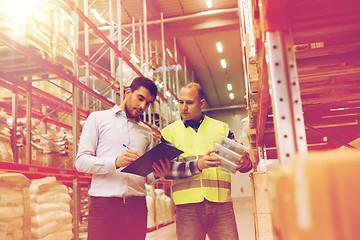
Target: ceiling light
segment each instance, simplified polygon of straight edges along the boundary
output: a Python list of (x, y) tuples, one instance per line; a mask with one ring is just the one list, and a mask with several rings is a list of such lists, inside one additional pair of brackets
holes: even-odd
[(231, 84), (227, 84), (227, 88), (230, 92), (232, 89), (232, 85)]
[(206, 3), (208, 8), (212, 8), (212, 0), (206, 0)]
[(234, 94), (232, 93), (229, 94), (230, 99), (234, 99)]
[(100, 22), (100, 23), (104, 24), (106, 22), (95, 9), (91, 9), (91, 11)]
[(222, 68), (226, 68), (227, 67), (225, 59), (221, 59), (221, 64)]
[(221, 42), (217, 42), (216, 44), (217, 50), (219, 53), (223, 52), (223, 50)]

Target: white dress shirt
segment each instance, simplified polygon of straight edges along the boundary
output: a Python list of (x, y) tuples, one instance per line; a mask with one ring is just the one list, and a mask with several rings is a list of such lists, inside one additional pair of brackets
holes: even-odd
[(92, 174), (91, 186), (88, 193), (92, 196), (98, 196), (107, 197), (142, 196), (146, 194), (145, 183), (150, 183), (155, 180), (153, 172), (146, 177), (121, 172), (122, 168), (116, 169), (115, 160), (127, 149), (122, 145), (124, 144), (131, 149), (139, 152), (143, 154), (154, 146), (153, 136), (150, 128), (143, 123), (135, 120), (127, 118), (125, 112), (119, 106), (115, 105), (112, 109), (103, 111), (94, 112), (89, 115), (83, 127), (77, 155), (75, 161), (75, 165), (78, 171)]

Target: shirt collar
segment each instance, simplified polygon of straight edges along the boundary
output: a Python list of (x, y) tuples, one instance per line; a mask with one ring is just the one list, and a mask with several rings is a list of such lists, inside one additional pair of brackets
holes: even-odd
[(203, 114), (202, 112), (202, 116), (200, 120), (198, 121), (189, 120), (185, 120), (182, 118), (181, 118), (186, 128), (190, 126), (191, 127), (195, 130), (197, 130), (203, 121), (205, 116), (204, 112)]
[[(127, 116), (125, 112), (117, 105), (115, 104), (112, 109), (112, 113), (113, 112), (115, 116), (125, 116), (123, 117), (127, 118)], [(138, 123), (139, 123), (141, 119), (139, 115), (138, 117), (134, 118), (128, 118), (129, 120), (133, 120)]]

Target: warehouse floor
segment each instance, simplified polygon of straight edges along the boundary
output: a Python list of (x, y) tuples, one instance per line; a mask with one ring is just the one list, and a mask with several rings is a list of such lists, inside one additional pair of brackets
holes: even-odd
[[(239, 235), (239, 240), (254, 240), (255, 238), (254, 220), (253, 213), (253, 201), (252, 197), (242, 197), (233, 199), (234, 204), (234, 208)], [(176, 236), (175, 224), (173, 223), (154, 231), (148, 233), (145, 240), (173, 240), (177, 239)]]

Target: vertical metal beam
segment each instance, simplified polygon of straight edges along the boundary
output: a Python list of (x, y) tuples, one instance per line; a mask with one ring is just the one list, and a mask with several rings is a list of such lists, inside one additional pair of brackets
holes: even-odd
[(179, 65), (178, 63), (177, 48), (176, 38), (174, 38), (174, 56), (177, 66), (176, 64), (175, 71), (175, 75), (176, 87), (176, 91), (175, 91), (177, 98), (179, 95), (179, 70), (178, 65)]
[[(84, 38), (85, 56), (89, 59), (90, 52), (89, 48), (89, 26), (85, 21), (84, 23)], [(89, 62), (87, 61), (85, 61), (85, 84), (90, 87), (90, 73)], [(90, 106), (90, 95), (87, 93), (85, 93), (85, 110), (89, 111)], [(88, 4), (88, 0), (84, 0), (84, 13), (87, 18), (89, 14)], [(93, 85), (93, 89), (95, 89), (94, 87)], [(95, 97), (94, 100), (95, 102)]]
[[(120, 0), (117, 0), (117, 23), (118, 41), (118, 48), (122, 53), (122, 46), (123, 48), (122, 39), (122, 28), (121, 13), (122, 9)], [(123, 59), (121, 58), (119, 58), (118, 76), (117, 81), (119, 81), (120, 87), (120, 104), (123, 100), (124, 95), (123, 76)]]
[(140, 49), (140, 63), (141, 69), (139, 70), (143, 73), (141, 74), (145, 73), (143, 72), (143, 68), (142, 68), (144, 63), (143, 50), (143, 34), (142, 29), (141, 18), (139, 18), (139, 33)]
[(149, 57), (148, 42), (147, 25), (147, 9), (146, 0), (143, 0), (143, 9), (144, 27), (144, 36), (145, 54), (145, 76), (149, 77)]
[(78, 180), (78, 176), (77, 173), (75, 177), (73, 180), (73, 197), (74, 205), (73, 214), (74, 222), (76, 223), (74, 227), (74, 239), (77, 240), (79, 239), (79, 227), (80, 221), (81, 199), (81, 195), (80, 188)]
[(240, 36), (240, 46), (242, 53), (242, 63), (244, 80), (244, 84), (245, 86), (247, 106), (249, 106), (250, 102), (250, 88), (248, 68), (248, 60), (249, 56), (247, 56), (245, 48), (245, 40), (246, 30), (247, 24), (245, 23), (246, 19), (244, 15), (245, 15), (245, 11), (247, 6), (247, 3), (242, 0), (238, 0), (238, 14), (239, 18)]
[[(147, 7), (146, 0), (143, 0), (143, 9), (144, 27), (144, 37), (145, 55), (145, 65), (144, 74), (146, 77), (150, 77), (149, 68), (149, 51), (148, 42), (147, 23)], [(148, 110), (148, 123), (151, 124), (151, 107), (149, 107)]]
[[(77, 145), (79, 137), (78, 111), (79, 101), (79, 90), (74, 83), (72, 86), (73, 101), (72, 110), (72, 122), (73, 144), (73, 160), (75, 161), (76, 156), (77, 152)], [(80, 208), (80, 202), (76, 200), (75, 204), (74, 215), (74, 230), (73, 228), (74, 236), (74, 240), (79, 240)], [(72, 15), (74, 19), (75, 23), (75, 50), (79, 49), (79, 18), (78, 14), (74, 11), (72, 11)], [(75, 63), (75, 74), (77, 80), (79, 76), (79, 66), (76, 60)], [(73, 191), (77, 193), (79, 189), (78, 183), (74, 181), (73, 186)], [(76, 6), (78, 6), (78, 1), (76, 1)], [(75, 195), (75, 200), (79, 199)], [(74, 167), (74, 161), (71, 167)]]
[(18, 110), (18, 95), (17, 91), (12, 93), (12, 124), (11, 141), (11, 145), (13, 154), (13, 158), (15, 163), (19, 163), (19, 157), (17, 143), (17, 128)]
[[(110, 39), (109, 39), (112, 44), (114, 44), (114, 25), (113, 12), (112, 1), (114, 0), (109, 0), (109, 14), (110, 32)], [(111, 76), (114, 78), (116, 78), (115, 58), (115, 51), (112, 49), (110, 49), (110, 68)], [(116, 103), (116, 93), (112, 88), (111, 90), (111, 98), (114, 103)]]
[[(161, 11), (161, 32), (162, 50), (162, 58), (163, 76), (163, 94), (166, 99), (167, 99), (167, 93), (166, 95), (167, 90), (167, 86), (166, 69), (166, 52), (165, 48), (164, 31), (164, 23), (163, 14)], [(168, 118), (168, 109), (169, 108), (165, 107), (165, 111), (166, 127), (169, 123)]]
[(28, 78), (27, 76), (27, 98), (26, 117), (26, 158), (25, 163), (27, 164), (31, 164), (32, 160), (32, 155), (31, 151), (32, 149), (31, 145), (32, 135), (32, 128), (31, 124), (32, 120), (31, 116), (32, 108), (32, 79), (30, 75)]
[(187, 67), (186, 62), (186, 58), (184, 55), (184, 80), (186, 85), (188, 81), (187, 76)]
[(279, 159), (282, 164), (291, 162), (296, 153), (306, 153), (307, 149), (304, 122), (302, 114), (302, 108), (300, 96), (299, 84), (297, 74), (295, 56), (289, 34), (289, 33), (280, 31), (266, 32), (266, 50), (268, 58), (269, 79), (274, 117), (275, 132)]

